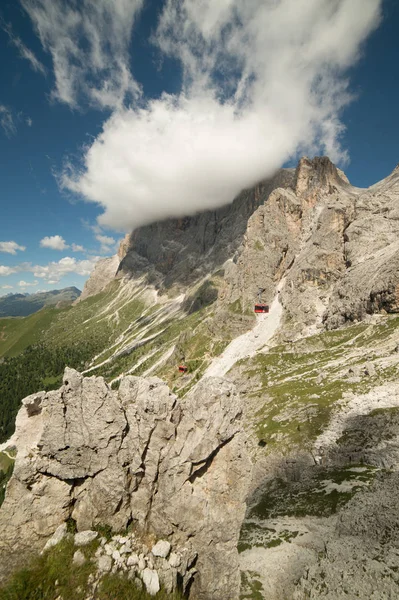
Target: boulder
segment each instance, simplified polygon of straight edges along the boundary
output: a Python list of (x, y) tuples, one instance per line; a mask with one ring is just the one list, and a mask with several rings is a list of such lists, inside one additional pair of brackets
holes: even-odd
[(156, 595), (160, 589), (159, 577), (157, 572), (148, 568), (145, 568), (142, 573), (142, 579), (146, 589), (148, 593), (152, 596)]
[(74, 553), (73, 558), (73, 560), (72, 561), (75, 566), (81, 566), (85, 563), (86, 559), (82, 551), (78, 550)]
[(163, 540), (159, 540), (153, 547), (152, 550), (152, 554), (157, 557), (166, 558), (167, 558), (171, 548), (171, 544), (167, 541)]
[(67, 534), (67, 527), (66, 523), (64, 523), (59, 526), (51, 537), (52, 538), (48, 539), (43, 549), (43, 552), (47, 550), (61, 542), (65, 537)]
[(83, 546), (88, 544), (98, 537), (98, 533), (96, 531), (86, 530), (87, 531), (82, 531), (75, 534), (74, 540), (74, 544), (77, 546)]

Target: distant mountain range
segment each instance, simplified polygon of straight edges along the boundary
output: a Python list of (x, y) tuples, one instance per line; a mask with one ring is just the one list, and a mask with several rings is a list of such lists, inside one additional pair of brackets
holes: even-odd
[(0, 317), (19, 317), (28, 316), (38, 311), (44, 307), (70, 304), (81, 295), (81, 291), (75, 287), (68, 287), (63, 289), (31, 294), (10, 294), (6, 296), (0, 297)]

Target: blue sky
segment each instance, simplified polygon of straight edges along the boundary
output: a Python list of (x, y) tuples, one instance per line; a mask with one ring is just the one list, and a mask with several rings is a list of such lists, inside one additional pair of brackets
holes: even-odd
[(273, 10), (268, 0), (254, 0), (250, 13), (242, 0), (204, 0), (201, 7), (192, 0), (95, 0), (36, 0), (6, 1), (1, 3), (0, 52), (1, 56), (0, 123), (0, 181), (1, 197), (0, 242), (0, 293), (25, 292), (76, 285), (81, 288), (98, 257), (113, 254), (124, 232), (152, 220), (218, 206), (232, 199), (237, 192), (285, 164), (293, 164), (301, 154), (327, 154), (343, 167), (352, 183), (363, 188), (388, 175), (399, 161), (397, 107), (399, 103), (399, 3), (395, 0), (337, 0), (335, 13), (331, 13), (331, 0), (281, 0)]

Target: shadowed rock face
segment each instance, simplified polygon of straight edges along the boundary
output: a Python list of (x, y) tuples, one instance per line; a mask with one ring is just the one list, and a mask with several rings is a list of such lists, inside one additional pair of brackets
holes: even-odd
[[(122, 380), (119, 392), (112, 391), (102, 378), (85, 378), (75, 371), (67, 368), (61, 390), (35, 396), (35, 410), (31, 418), (18, 419), (25, 431), (17, 431), (20, 439), (33, 439), (34, 443), (21, 445), (0, 515), (1, 538), (0, 542), (1, 574), (5, 575), (31, 552), (41, 549), (60, 524), (70, 517), (76, 520), (78, 530), (90, 529), (97, 524), (109, 525), (117, 531), (132, 522), (139, 528), (188, 547), (191, 553), (191, 567), (185, 577), (184, 586), (191, 589), (190, 598), (238, 599), (239, 579), (237, 541), (245, 509), (245, 500), (250, 465), (240, 433), (241, 403), (232, 383), (217, 379), (206, 379), (181, 402), (160, 379), (127, 377)], [(31, 423), (38, 434), (31, 436)], [(26, 401), (21, 412), (32, 404)]]
[(123, 257), (119, 269), (119, 275), (128, 276), (135, 276), (139, 273), (152, 271), (152, 278), (167, 288), (175, 284), (186, 285), (221, 267), (226, 260), (232, 257), (238, 248), (245, 234), (249, 217), (265, 202), (273, 189), (280, 187), (284, 188), (292, 185), (294, 172), (289, 169), (282, 169), (272, 179), (261, 182), (253, 189), (244, 191), (229, 205), (214, 211), (206, 211), (193, 216), (159, 222), (137, 229), (123, 241)]
[(397, 500), (399, 488), (399, 476), (397, 472), (381, 476), (370, 488), (355, 496), (342, 510), (337, 520), (335, 539), (329, 540), (317, 562), (307, 568), (306, 575), (302, 577), (293, 596), (294, 600), (316, 599), (339, 600), (346, 598), (397, 598), (399, 580), (398, 576), (399, 564), (398, 546), (399, 540), (399, 523), (397, 507)]

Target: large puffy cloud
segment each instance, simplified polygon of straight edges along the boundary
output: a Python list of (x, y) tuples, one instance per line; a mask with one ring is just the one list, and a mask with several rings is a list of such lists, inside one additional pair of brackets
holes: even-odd
[(72, 106), (77, 106), (81, 100), (114, 110), (102, 132), (84, 152), (81, 166), (69, 165), (61, 179), (62, 185), (103, 208), (99, 224), (119, 230), (128, 230), (157, 219), (191, 213), (229, 203), (240, 190), (271, 174), (286, 161), (301, 153), (324, 153), (342, 164), (349, 158), (340, 143), (344, 129), (340, 113), (351, 99), (348, 70), (358, 59), (363, 42), (380, 21), (382, 0), (209, 0), (165, 0), (152, 40), (162, 57), (169, 56), (180, 63), (182, 75), (181, 89), (174, 93), (146, 102), (130, 70), (129, 48), (134, 24), (145, 0), (20, 0), (33, 21), (44, 48), (52, 54), (56, 83), (53, 97)]
[(339, 117), (342, 109), (350, 100), (346, 71), (358, 58), (362, 42), (379, 22), (381, 0), (254, 0), (250, 4), (244, 0), (167, 0), (154, 39), (162, 52), (180, 60), (183, 72), (183, 84), (180, 94), (163, 96), (150, 102), (143, 108), (130, 107), (116, 111), (105, 124), (102, 133), (85, 152), (82, 168), (64, 173), (63, 185), (104, 208), (99, 224), (119, 230), (128, 230), (160, 218), (182, 215), (228, 203), (242, 189), (271, 174), (288, 159), (300, 152), (328, 154), (335, 161), (343, 163), (348, 158), (339, 143), (344, 129)]

